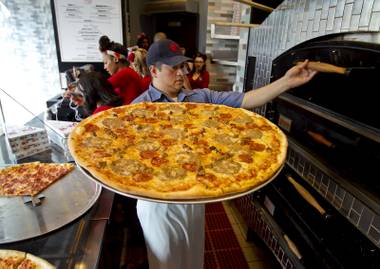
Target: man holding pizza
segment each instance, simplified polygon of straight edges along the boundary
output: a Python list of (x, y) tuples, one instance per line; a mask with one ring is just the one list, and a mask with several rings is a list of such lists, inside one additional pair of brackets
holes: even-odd
[[(133, 101), (133, 103), (146, 102), (191, 102), (221, 104), (233, 107), (238, 107), (249, 109), (262, 105), (289, 89), (299, 86), (311, 80), (317, 71), (309, 69), (307, 61), (288, 70), (283, 77), (264, 87), (244, 93), (236, 92), (221, 92), (204, 89), (187, 90), (183, 88), (185, 72), (184, 72), (185, 62), (190, 59), (182, 55), (179, 45), (169, 39), (165, 39), (152, 44), (148, 52), (147, 61), (152, 77), (152, 82), (148, 90)], [(204, 256), (204, 235), (205, 209), (203, 204), (172, 204), (158, 203), (139, 200), (137, 204), (137, 212), (143, 230), (148, 252), (149, 268), (176, 269), (202, 269)]]

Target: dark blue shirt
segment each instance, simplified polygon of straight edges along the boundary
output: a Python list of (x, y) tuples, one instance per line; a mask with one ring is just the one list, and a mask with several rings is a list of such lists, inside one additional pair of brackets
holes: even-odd
[[(189, 102), (206, 103), (221, 104), (232, 107), (240, 107), (244, 96), (244, 93), (228, 91), (214, 91), (207, 89), (200, 89), (190, 90), (182, 89), (178, 94), (177, 98), (177, 102)], [(157, 89), (150, 83), (149, 89), (135, 99), (132, 103), (149, 102), (174, 102), (174, 100), (166, 95), (162, 92)]]

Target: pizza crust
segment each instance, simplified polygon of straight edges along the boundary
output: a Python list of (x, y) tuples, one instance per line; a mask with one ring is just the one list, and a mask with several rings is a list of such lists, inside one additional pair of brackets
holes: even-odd
[(26, 259), (29, 260), (36, 265), (37, 265), (37, 268), (35, 269), (55, 269), (57, 268), (45, 260), (43, 259), (28, 253), (26, 253)]
[(15, 269), (33, 268), (36, 269), (56, 269), (56, 267), (52, 265), (44, 259), (38, 257), (31, 254), (20, 251), (14, 250), (0, 249), (0, 268)]

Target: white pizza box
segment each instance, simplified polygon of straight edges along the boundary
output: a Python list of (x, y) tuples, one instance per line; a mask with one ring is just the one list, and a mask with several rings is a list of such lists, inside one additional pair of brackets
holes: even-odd
[(17, 143), (13, 141), (11, 142), (10, 143), (12, 150), (17, 151), (24, 151), (39, 147), (39, 146), (43, 146), (48, 147), (49, 145), (49, 141), (47, 136), (45, 137), (39, 137), (32, 140), (27, 139), (29, 140), (24, 141), (21, 143)]
[(50, 145), (48, 144), (44, 144), (46, 145), (40, 145), (35, 147), (31, 147), (31, 148), (25, 150), (19, 151), (14, 152), (16, 159), (20, 159), (35, 155), (36, 154), (43, 152), (50, 149)]
[(68, 136), (73, 129), (78, 123), (78, 122), (63, 121), (49, 120), (45, 120), (46, 128), (50, 142), (51, 142), (57, 145), (66, 152), (68, 152), (67, 141)]
[(10, 126), (12, 127), (8, 127), (8, 136), (9, 142), (17, 143), (21, 143), (26, 141), (31, 140), (42, 137), (47, 137), (46, 129), (29, 126)]
[(48, 137), (45, 129), (41, 128), (34, 127), (28, 126), (12, 126), (8, 128), (8, 137), (11, 148), (17, 159), (20, 159), (26, 157), (31, 156), (35, 154), (46, 150), (50, 148)]

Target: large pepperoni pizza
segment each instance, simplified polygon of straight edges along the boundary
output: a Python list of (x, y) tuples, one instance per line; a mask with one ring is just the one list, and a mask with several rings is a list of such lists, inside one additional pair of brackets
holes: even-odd
[(144, 197), (175, 200), (181, 200), (219, 197), (248, 191), (268, 181), (281, 167), (286, 156), (287, 144), (286, 137), (279, 128), (263, 117), (247, 110), (219, 105), (195, 103), (141, 103), (111, 109), (94, 115), (81, 122), (71, 133), (69, 139), (69, 148), (77, 163), (86, 169), (101, 182), (119, 191)]

